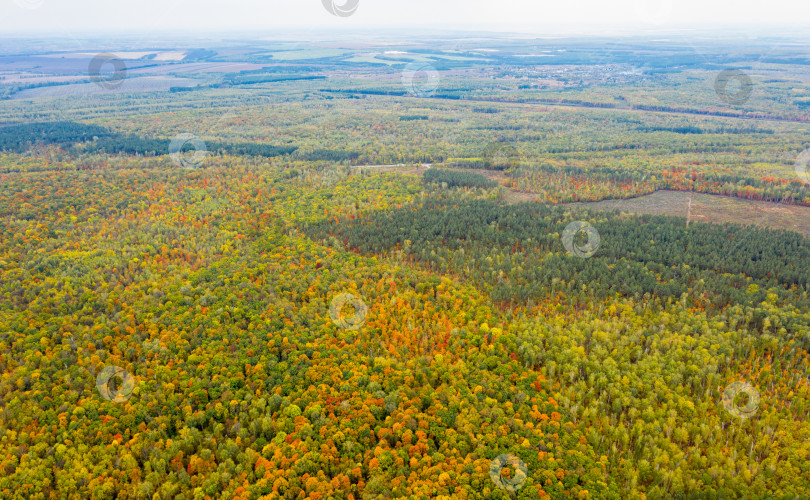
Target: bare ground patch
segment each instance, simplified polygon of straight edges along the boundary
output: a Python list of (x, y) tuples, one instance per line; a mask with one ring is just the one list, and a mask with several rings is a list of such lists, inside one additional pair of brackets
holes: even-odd
[[(689, 217), (690, 222), (701, 222), (751, 224), (774, 229), (785, 229), (795, 231), (810, 237), (810, 207), (787, 205), (779, 203), (741, 199), (732, 197), (666, 190), (662, 190), (643, 196), (620, 200), (605, 200), (597, 202), (579, 202), (569, 204), (607, 211), (617, 210), (627, 213)], [(395, 173), (420, 176), (428, 170), (425, 166), (415, 165), (383, 165), (379, 166), (353, 167), (353, 169), (384, 173)], [(507, 203), (538, 201), (538, 194), (513, 191), (508, 189), (504, 192)], [(474, 170), (490, 179), (502, 184), (506, 182), (506, 176), (502, 171)], [(464, 169), (451, 170), (470, 171)], [(691, 196), (691, 210), (689, 206)]]
[[(689, 214), (690, 222), (700, 222), (752, 224), (775, 229), (788, 229), (810, 237), (810, 207), (787, 205), (771, 202), (747, 200), (737, 198), (696, 193), (672, 191), (658, 191), (649, 195), (623, 200), (608, 200), (597, 202), (582, 202), (570, 204), (576, 206), (583, 206), (600, 210), (612, 210), (617, 209), (623, 212), (637, 214), (671, 215), (685, 217)], [(692, 195), (691, 214), (689, 208), (690, 196)]]

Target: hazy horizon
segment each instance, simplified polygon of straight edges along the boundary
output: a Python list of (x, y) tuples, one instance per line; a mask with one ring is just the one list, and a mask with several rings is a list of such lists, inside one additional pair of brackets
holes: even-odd
[[(544, 5), (508, 0), (493, 4), (481, 1), (463, 2), (452, 0), (440, 4), (423, 0), (407, 2), (359, 0), (351, 11), (334, 16), (323, 2), (313, 0), (291, 4), (246, 0), (230, 3), (208, 1), (192, 2), (181, 0), (169, 3), (146, 0), (137, 4), (114, 5), (96, 0), (78, 0), (65, 4), (57, 4), (52, 0), (4, 0), (4, 15), (0, 20), (0, 36), (21, 35), (78, 36), (121, 33), (183, 33), (187, 34), (274, 31), (328, 30), (343, 33), (365, 30), (441, 30), (507, 32), (530, 34), (571, 35), (647, 34), (677, 30), (751, 30), (766, 31), (803, 30), (806, 19), (810, 19), (810, 5), (791, 1), (772, 1), (765, 10), (753, 2), (736, 3), (717, 1), (622, 0), (610, 3), (586, 0), (564, 4)], [(340, 10), (346, 2), (338, 1), (335, 5)]]

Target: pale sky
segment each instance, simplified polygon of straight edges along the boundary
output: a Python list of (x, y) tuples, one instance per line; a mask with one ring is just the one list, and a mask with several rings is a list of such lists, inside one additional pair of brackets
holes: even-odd
[(746, 25), (800, 27), (810, 31), (810, 1), (782, 0), (575, 0), (554, 1), (530, 0), (335, 0), (339, 7), (349, 1), (359, 3), (355, 12), (347, 17), (339, 17), (330, 13), (320, 0), (0, 0), (0, 35), (7, 35), (30, 31), (72, 36), (92, 32), (166, 32), (246, 30), (277, 30), (281, 28), (301, 28), (326, 29), (350, 32), (359, 28), (395, 28), (420, 27), (558, 34), (563, 33), (595, 33), (619, 29), (648, 32), (655, 30), (685, 27), (735, 27)]

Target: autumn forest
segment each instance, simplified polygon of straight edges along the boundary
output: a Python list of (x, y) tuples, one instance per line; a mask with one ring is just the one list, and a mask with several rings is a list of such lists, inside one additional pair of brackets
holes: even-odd
[(810, 498), (810, 96), (809, 58), (802, 45), (791, 38), (539, 38), (443, 36), (417, 40), (381, 36), (358, 40), (219, 39), (94, 46), (88, 41), (0, 40), (0, 498), (185, 499), (651, 499)]

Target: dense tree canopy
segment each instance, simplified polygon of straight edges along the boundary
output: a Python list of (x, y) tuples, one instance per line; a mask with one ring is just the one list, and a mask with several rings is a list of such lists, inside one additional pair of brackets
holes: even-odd
[[(810, 206), (808, 184), (793, 168), (807, 147), (803, 67), (807, 55), (795, 49), (751, 67), (790, 76), (757, 82), (772, 93), (740, 108), (720, 107), (708, 81), (725, 56), (695, 64), (687, 50), (643, 58), (636, 42), (611, 59), (616, 65), (646, 60), (645, 70), (632, 73), (595, 59), (592, 41), (546, 56), (420, 47), (412, 53), (447, 72), (432, 96), (412, 96), (400, 83), (401, 54), (324, 55), (318, 46), (306, 64), (284, 63), (235, 73), (195, 75), (199, 82), (167, 91), (24, 98), (46, 84), (0, 84), (0, 383), (0, 498), (297, 499), (532, 499), (809, 498), (810, 246), (806, 237), (785, 229), (697, 222), (680, 217), (619, 214), (563, 204), (638, 196), (663, 189), (723, 195), (744, 205), (778, 211)], [(180, 169), (169, 151), (178, 134), (205, 144), (205, 159)], [(197, 48), (189, 58), (231, 57)], [(250, 57), (263, 65), (271, 58), (264, 46)], [(473, 60), (477, 71), (454, 71)]]

